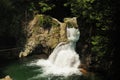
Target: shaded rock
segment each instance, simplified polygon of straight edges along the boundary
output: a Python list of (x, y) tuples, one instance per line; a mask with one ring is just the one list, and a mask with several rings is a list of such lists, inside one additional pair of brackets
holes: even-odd
[(82, 68), (80, 69), (80, 73), (81, 71), (84, 76), (88, 76), (88, 74), (87, 70), (86, 70)]
[(4, 78), (0, 79), (1, 80), (14, 80), (8, 75)]
[[(64, 23), (61, 22), (56, 19), (49, 16), (44, 15), (40, 14), (41, 15), (36, 15), (34, 18), (29, 24), (26, 30), (27, 34), (27, 40), (23, 51), (20, 52), (19, 57), (23, 57), (28, 55), (30, 53), (39, 45), (40, 45), (45, 48), (49, 48), (51, 49), (55, 48), (58, 43), (63, 42), (67, 42), (66, 28), (69, 27), (73, 27), (77, 28), (78, 27), (76, 18), (75, 17), (71, 18), (66, 18), (64, 19)], [(46, 53), (48, 53), (47, 50)], [(41, 50), (42, 52), (42, 47)]]

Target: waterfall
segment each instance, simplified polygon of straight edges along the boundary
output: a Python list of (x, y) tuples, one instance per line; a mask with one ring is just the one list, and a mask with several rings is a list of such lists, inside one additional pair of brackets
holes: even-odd
[(79, 34), (80, 34), (78, 30), (79, 29), (71, 28), (67, 28), (67, 37), (69, 41), (68, 43), (63, 42), (59, 43), (55, 49), (53, 51), (49, 57), (48, 60), (53, 64), (60, 67), (78, 67), (80, 63), (79, 57), (77, 53), (75, 51), (76, 42), (79, 38)]
[(41, 66), (45, 75), (51, 74), (61, 76), (59, 75), (65, 76), (69, 76), (73, 74), (81, 75), (83, 73), (81, 73), (79, 68), (78, 68), (80, 64), (79, 56), (76, 52), (75, 50), (76, 44), (77, 40), (78, 41), (80, 34), (79, 30), (75, 28), (67, 28), (67, 34), (68, 42), (62, 42), (58, 44), (51, 54), (47, 60), (42, 59), (38, 60), (35, 64), (38, 66)]

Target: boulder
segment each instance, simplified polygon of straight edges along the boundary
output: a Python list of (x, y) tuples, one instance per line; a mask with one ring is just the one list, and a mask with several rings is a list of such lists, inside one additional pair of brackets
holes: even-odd
[(0, 79), (1, 80), (14, 80), (8, 75), (4, 78)]

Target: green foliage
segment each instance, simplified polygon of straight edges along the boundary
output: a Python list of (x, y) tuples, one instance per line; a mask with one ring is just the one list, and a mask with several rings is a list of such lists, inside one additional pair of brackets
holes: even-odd
[[(101, 0), (103, 1), (99, 0), (71, 0), (65, 4), (63, 5), (67, 6), (71, 6), (72, 15), (75, 16), (76, 16), (80, 17), (80, 21), (84, 20), (85, 21), (81, 23), (83, 24), (79, 24), (83, 26), (80, 27), (87, 27), (85, 26), (89, 27), (93, 27), (95, 31), (96, 30), (98, 32), (92, 35), (94, 35), (98, 37), (96, 38), (101, 37), (103, 37), (99, 35), (103, 35), (104, 38), (106, 36), (107, 37), (105, 33), (107, 30), (111, 29), (111, 26), (110, 25), (112, 21), (110, 15), (111, 17), (111, 10), (109, 4), (110, 0), (105, 1)], [(97, 42), (94, 43), (94, 42), (91, 43), (96, 44)], [(94, 33), (94, 31), (92, 32)]]
[(29, 11), (33, 12), (34, 14), (41, 13), (46, 13), (44, 12), (48, 11), (52, 10), (53, 7), (55, 7), (55, 5), (49, 2), (51, 1), (47, 0), (39, 0), (37, 1), (32, 1), (30, 2)]
[(97, 54), (98, 57), (103, 57), (105, 55), (107, 47), (108, 42), (108, 38), (107, 38), (103, 36), (93, 36), (92, 39), (91, 44), (93, 45), (91, 49), (92, 49), (93, 54)]
[(46, 28), (47, 28), (51, 27), (52, 23), (52, 18), (49, 16), (37, 15), (39, 19), (39, 26)]
[(45, 3), (39, 2), (39, 5), (42, 7), (41, 12), (43, 12), (43, 13), (47, 11), (52, 9), (53, 8), (50, 8), (54, 6), (49, 6), (49, 5)]
[[(78, 21), (79, 26), (80, 24), (81, 35), (81, 43), (85, 43), (86, 45), (86, 42), (89, 46), (89, 50), (88, 53), (82, 55), (84, 55), (88, 54), (89, 55), (93, 55), (91, 56), (95, 58), (93, 59), (99, 61), (96, 63), (102, 63), (102, 65), (107, 65), (101, 62), (107, 60), (107, 58), (103, 58), (107, 55), (108, 55), (108, 51), (113, 51), (108, 47), (110, 44), (110, 39), (109, 41), (110, 37), (109, 39), (110, 34), (109, 33), (113, 26), (111, 25), (112, 23), (112, 9), (110, 5), (111, 4), (111, 0), (67, 0), (67, 3), (64, 4), (64, 6), (70, 6), (71, 8), (72, 16), (77, 16), (79, 20)], [(104, 66), (98, 65), (102, 68), (104, 68)], [(111, 54), (110, 52), (109, 55)], [(108, 61), (107, 63), (109, 63)], [(81, 52), (82, 54), (82, 51)]]

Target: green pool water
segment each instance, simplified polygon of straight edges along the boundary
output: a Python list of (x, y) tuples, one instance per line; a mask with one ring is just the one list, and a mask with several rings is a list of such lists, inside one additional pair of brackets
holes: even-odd
[(46, 76), (42, 76), (43, 71), (42, 71), (41, 67), (35, 66), (28, 66), (28, 65), (30, 62), (36, 60), (32, 58), (27, 58), (19, 60), (13, 62), (4, 68), (3, 73), (6, 75), (10, 75), (13, 80), (104, 80), (97, 76), (86, 76), (88, 77), (84, 76), (78, 75), (73, 75), (68, 77), (58, 76), (50, 75)]

